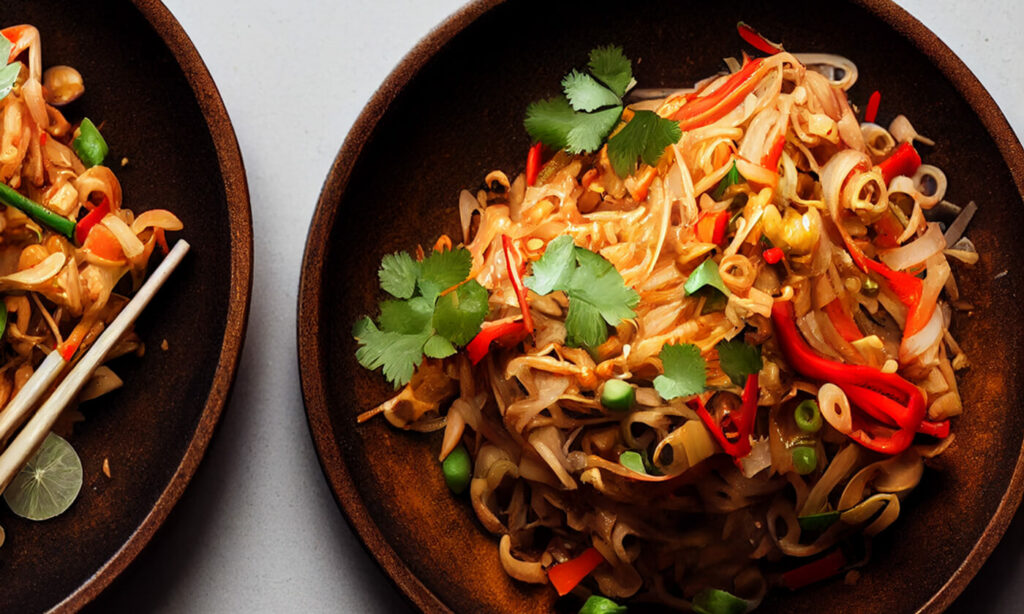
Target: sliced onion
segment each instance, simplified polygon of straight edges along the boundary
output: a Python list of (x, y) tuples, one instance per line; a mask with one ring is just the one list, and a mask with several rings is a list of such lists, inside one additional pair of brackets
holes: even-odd
[(860, 127), (867, 151), (874, 160), (879, 161), (889, 155), (896, 145), (895, 140), (889, 132), (879, 125), (872, 123), (865, 122), (860, 124)]
[(111, 231), (121, 246), (126, 256), (130, 259), (142, 254), (145, 248), (144, 244), (138, 238), (132, 230), (121, 218), (114, 214), (108, 214), (101, 220), (101, 224)]
[(59, 274), (67, 259), (63, 252), (55, 252), (37, 264), (29, 268), (0, 278), (0, 285), (25, 289), (31, 289), (49, 281)]
[(881, 251), (879, 257), (885, 265), (895, 270), (905, 270), (924, 262), (947, 247), (942, 231), (937, 223), (928, 223), (926, 232), (917, 239), (898, 248)]
[(935, 142), (932, 140), (919, 134), (905, 116), (901, 114), (895, 117), (889, 125), (889, 131), (896, 140), (901, 143), (906, 142), (910, 142), (916, 140), (930, 146), (934, 146)]
[(156, 209), (143, 212), (131, 223), (131, 231), (137, 235), (147, 228), (160, 228), (170, 231), (177, 231), (182, 229), (183, 225), (179, 218), (169, 211), (162, 209)]
[(463, 242), (469, 244), (469, 233), (472, 216), (474, 212), (478, 212), (479, 208), (479, 204), (475, 197), (467, 190), (461, 190), (459, 198), (459, 206), (460, 220), (463, 237)]
[[(942, 170), (932, 165), (922, 164), (917, 170), (912, 178), (919, 197), (918, 201), (924, 209), (929, 209), (933, 207), (941, 201), (945, 195), (948, 184), (946, 176)], [(935, 182), (935, 189), (930, 193), (925, 193), (922, 188), (925, 177), (929, 177)]]
[(819, 408), (824, 419), (834, 428), (841, 433), (848, 435), (852, 430), (852, 416), (849, 401), (843, 391), (836, 384), (826, 383), (819, 388), (818, 397)]
[(122, 202), (122, 189), (119, 181), (110, 168), (103, 166), (93, 166), (78, 176), (74, 182), (74, 187), (78, 192), (79, 204), (84, 204), (95, 191), (104, 195), (108, 200), (111, 212), (115, 212), (120, 209)]
[(903, 340), (900, 347), (899, 357), (901, 364), (907, 364), (937, 345), (941, 339), (943, 332), (943, 318), (939, 309), (935, 309), (928, 323), (923, 329), (912, 336)]

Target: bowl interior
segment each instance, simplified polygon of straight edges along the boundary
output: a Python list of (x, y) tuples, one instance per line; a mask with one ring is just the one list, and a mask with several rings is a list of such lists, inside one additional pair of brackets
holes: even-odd
[[(557, 93), (561, 75), (585, 64), (589, 48), (610, 43), (622, 45), (641, 87), (683, 87), (722, 68), (722, 57), (737, 56), (742, 47), (734, 26), (742, 19), (791, 50), (844, 54), (858, 65), (861, 78), (850, 92), (852, 102), (862, 107), (875, 89), (883, 93), (878, 122), (884, 125), (901, 112), (938, 144), (920, 149), (926, 162), (942, 167), (950, 178), (947, 199), (962, 205), (974, 199), (982, 210), (968, 231), (983, 255), (976, 267), (954, 266), (960, 288), (976, 309), (958, 317), (954, 331), (973, 362), (961, 381), (966, 414), (955, 422), (956, 443), (928, 469), (921, 485), (905, 503), (899, 522), (875, 540), (872, 560), (855, 586), (832, 580), (795, 593), (771, 592), (759, 612), (907, 612), (921, 609), (951, 579), (989, 528), (1001, 534), (1020, 495), (1010, 496), (1009, 511), (992, 521), (1011, 484), (1024, 435), (1024, 412), (1020, 412), (1021, 327), (1001, 327), (1022, 310), (1013, 295), (1023, 273), (1010, 263), (1022, 256), (1015, 219), (1021, 209), (1021, 176), (1015, 181), (995, 141), (963, 95), (992, 106), (985, 111), (1009, 129), (970, 73), (946, 76), (929, 55), (951, 61), (951, 53), (915, 21), (891, 4), (830, 3), (827, 10), (809, 0), (788, 3), (655, 1), (635, 6), (599, 1), (581, 5), (528, 1), (497, 4), (447, 40), (447, 32), (471, 20), (470, 11), (457, 16), (412, 53), (377, 95), (379, 117), (363, 116), (350, 136), (328, 181), (311, 231), (300, 306), (300, 348), (307, 407), (323, 465), (342, 507), (370, 550), (411, 599), (427, 610), (538, 612), (573, 608), (571, 603), (555, 603), (551, 589), (517, 583), (502, 573), (496, 552), (497, 538), (483, 531), (465, 498), (454, 500), (445, 487), (436, 461), (441, 436), (398, 432), (379, 419), (356, 427), (355, 416), (393, 394), (380, 373), (369, 373), (356, 363), (351, 328), (358, 317), (377, 312), (377, 266), (383, 254), (432, 244), (440, 232), (459, 237), (457, 201), (461, 188), (477, 189), (488, 170), (521, 173), (530, 142), (521, 122), (528, 102)], [(956, 596), (987, 554), (987, 549), (973, 558), (963, 577), (928, 607), (944, 607)], [(403, 88), (407, 72), (422, 64)], [(316, 321), (304, 327), (303, 316), (314, 315)], [(1010, 132), (1008, 147), (1021, 150)], [(446, 41), (430, 56), (435, 41)]]
[[(101, 129), (111, 149), (107, 162), (122, 183), (125, 206), (137, 212), (153, 208), (168, 208), (184, 221), (184, 230), (172, 236), (189, 240), (192, 250), (137, 322), (136, 330), (147, 346), (144, 357), (122, 357), (111, 365), (125, 382), (121, 389), (79, 407), (86, 420), (75, 425), (71, 441), (82, 459), (85, 477), (80, 497), (66, 514), (42, 524), (21, 520), (0, 504), (0, 523), (6, 530), (6, 542), (0, 550), (0, 611), (45, 611), (73, 595), (69, 603), (74, 609), (108, 583), (145, 543), (178, 497), (200, 458), (224, 404), (239, 352), (248, 296), (251, 228), (240, 158), (236, 156), (222, 169), (217, 147), (235, 141), (229, 124), (220, 125), (219, 143), (211, 134), (216, 117), (209, 124), (180, 65), (142, 12), (130, 2), (71, 3), (54, 0), (4, 2), (3, 26), (30, 22), (41, 31), (44, 67), (63, 63), (77, 68), (85, 78), (86, 95), (62, 110), (72, 123), (88, 115)], [(164, 33), (178, 27), (159, 3), (141, 3), (145, 10), (163, 20)], [(211, 81), (204, 94), (209, 108), (222, 107)], [(196, 55), (192, 69), (209, 79)], [(231, 201), (225, 183), (231, 173)], [(108, 461), (111, 478), (101, 471)]]

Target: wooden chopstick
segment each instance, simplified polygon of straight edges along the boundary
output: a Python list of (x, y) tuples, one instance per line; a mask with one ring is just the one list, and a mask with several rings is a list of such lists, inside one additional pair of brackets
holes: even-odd
[[(0, 456), (0, 494), (4, 491), (10, 482), (40, 446), (65, 407), (74, 400), (95, 369), (102, 364), (109, 352), (137, 318), (191, 247), (185, 240), (179, 240), (131, 300), (97, 339), (92, 346), (43, 403), (7, 448)], [(28, 406), (20, 410), (23, 414), (47, 388), (66, 361), (55, 351), (44, 361), (45, 365), (56, 354), (59, 366), (45, 385), (37, 384), (32, 401), (20, 401)], [(20, 393), (11, 404), (19, 400)], [(2, 414), (7, 414), (10, 406)], [(53, 368), (51, 363), (47, 369)]]

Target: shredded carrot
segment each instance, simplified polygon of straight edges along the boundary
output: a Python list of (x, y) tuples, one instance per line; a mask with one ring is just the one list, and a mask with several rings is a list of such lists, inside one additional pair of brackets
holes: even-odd
[(654, 179), (657, 175), (657, 168), (648, 166), (641, 170), (638, 174), (633, 176), (637, 179), (636, 183), (631, 186), (629, 181), (626, 185), (633, 200), (638, 203), (642, 202), (647, 198), (649, 189)]
[(124, 254), (121, 246), (113, 233), (103, 225), (97, 224), (90, 231), (84, 243), (83, 247), (99, 257), (109, 260), (120, 260), (124, 258)]
[(442, 234), (437, 240), (434, 245), (433, 250), (435, 252), (447, 251), (452, 249), (452, 242), (450, 238), (447, 234)]

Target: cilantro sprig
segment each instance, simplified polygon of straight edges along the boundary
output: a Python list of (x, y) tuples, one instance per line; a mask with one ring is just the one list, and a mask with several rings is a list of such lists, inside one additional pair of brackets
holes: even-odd
[[(665, 344), (659, 355), (662, 364), (663, 374), (656, 377), (653, 382), (654, 387), (662, 398), (668, 400), (700, 394), (706, 390), (706, 362), (697, 346), (692, 344)], [(748, 376), (759, 372), (763, 366), (760, 349), (740, 341), (723, 341), (716, 346), (719, 356), (720, 366), (734, 384), (743, 386)]]
[[(356, 356), (361, 365), (371, 370), (381, 368), (387, 380), (397, 387), (408, 383), (424, 355), (431, 358), (443, 358), (456, 353), (455, 345), (465, 345), (478, 333), (488, 312), (488, 291), (475, 280), (465, 281), (471, 269), (471, 256), (467, 249), (460, 249), (434, 252), (420, 263), (405, 252), (384, 255), (378, 272), (381, 288), (393, 297), (380, 303), (380, 315), (375, 323), (369, 316), (359, 319), (353, 328), (353, 335), (359, 344)], [(457, 285), (456, 289), (441, 296), (444, 291)]]
[(538, 294), (543, 295), (560, 290), (565, 292), (569, 299), (569, 309), (565, 322), (568, 345), (595, 348), (608, 338), (608, 326), (615, 326), (623, 320), (636, 317), (633, 309), (639, 302), (639, 295), (625, 284), (621, 276), (612, 264), (600, 255), (575, 245), (572, 236), (564, 235), (551, 241), (540, 259), (533, 264), (531, 276), (524, 279), (524, 284)]
[(0, 35), (0, 62), (3, 66), (0, 70), (0, 100), (6, 97), (10, 92), (20, 72), (21, 64), (16, 62), (8, 64), (7, 61), (11, 52), (12, 44), (6, 37)]
[(563, 149), (573, 154), (588, 153), (598, 150), (607, 139), (609, 159), (616, 174), (623, 179), (635, 171), (640, 160), (649, 165), (654, 165), (667, 147), (677, 141), (682, 136), (678, 123), (661, 117), (651, 111), (636, 111), (629, 122), (612, 138), (608, 138), (622, 117), (624, 106), (622, 98), (636, 83), (632, 71), (631, 62), (617, 45), (591, 49), (588, 66), (589, 74), (574, 70), (562, 79), (563, 95), (534, 102), (528, 106), (524, 124), (529, 134), (535, 139), (554, 149)]

